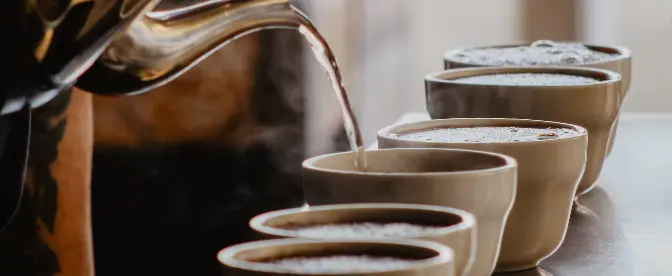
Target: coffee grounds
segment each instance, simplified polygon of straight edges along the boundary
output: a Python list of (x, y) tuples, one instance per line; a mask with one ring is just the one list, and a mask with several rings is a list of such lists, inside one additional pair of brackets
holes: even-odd
[(593, 50), (580, 43), (555, 42), (548, 40), (539, 40), (528, 46), (509, 47), (497, 48), (477, 48), (467, 49), (454, 55), (452, 58), (457, 61), (463, 63), (496, 66), (518, 66), (541, 65), (550, 66), (571, 65), (600, 62), (611, 59), (618, 55)]
[(582, 85), (597, 83), (599, 81), (593, 78), (573, 75), (540, 73), (517, 73), (513, 74), (497, 74), (476, 76), (456, 79), (454, 81), (461, 83), (479, 84), (498, 85), (523, 86), (559, 86)]
[(417, 237), (434, 234), (442, 227), (417, 225), (406, 223), (374, 223), (367, 222), (363, 223), (341, 224), (328, 224), (291, 229), (300, 237), (317, 238), (359, 238), (363, 237), (370, 238), (399, 237)]
[(507, 127), (472, 127), (450, 128), (435, 128), (416, 131), (395, 135), (396, 138), (405, 140), (426, 141), (446, 142), (451, 143), (490, 143), (513, 142), (527, 142), (554, 139), (572, 138), (581, 134), (574, 129), (564, 128), (543, 128), (513, 127), (509, 126)]
[(320, 273), (351, 273), (374, 272), (386, 271), (407, 268), (415, 261), (406, 259), (390, 257), (377, 257), (362, 255), (337, 255), (339, 256), (315, 257), (309, 257), (289, 258), (277, 260), (270, 262), (278, 268), (288, 272), (297, 273), (315, 274)]

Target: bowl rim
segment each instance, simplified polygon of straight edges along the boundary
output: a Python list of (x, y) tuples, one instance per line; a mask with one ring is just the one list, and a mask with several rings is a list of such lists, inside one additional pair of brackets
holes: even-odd
[[(617, 53), (615, 57), (599, 61), (576, 64), (578, 66), (591, 66), (608, 63), (617, 62), (623, 60), (632, 59), (632, 51), (627, 47), (619, 45), (608, 45), (589, 43), (578, 41), (552, 41), (558, 43), (576, 43), (581, 44), (593, 50), (600, 51), (596, 49), (610, 49)], [(458, 53), (468, 50), (492, 48), (509, 48), (523, 46), (528, 46), (535, 41), (529, 42), (522, 41), (512, 43), (488, 45), (484, 46), (464, 46), (450, 49), (445, 51), (443, 55), (443, 60), (448, 62), (471, 66), (481, 66), (488, 67), (493, 65), (477, 63), (466, 63), (455, 59), (454, 56)], [(555, 65), (534, 65), (537, 66), (547, 67)]]
[[(553, 143), (561, 143), (573, 140), (585, 139), (589, 136), (587, 129), (579, 125), (553, 121), (528, 119), (508, 118), (450, 118), (446, 119), (434, 119), (391, 125), (380, 129), (377, 133), (377, 138), (382, 139), (401, 142), (407, 142), (434, 145), (446, 144), (447, 145), (475, 145), (479, 144), (516, 145), (546, 144)], [(419, 141), (403, 139), (398, 137), (398, 129), (405, 127), (415, 130), (427, 129), (427, 126), (420, 128), (421, 125), (431, 124), (432, 128), (441, 127), (449, 127), (453, 126), (452, 122), (458, 121), (468, 121), (479, 122), (479, 121), (512, 122), (506, 126), (523, 127), (526, 125), (520, 123), (535, 123), (540, 125), (559, 126), (577, 131), (579, 134), (575, 136), (554, 139), (530, 141), (499, 141), (483, 143), (469, 143), (459, 142), (437, 141)], [(463, 127), (496, 126), (505, 126), (503, 125), (496, 125), (485, 123), (481, 124), (475, 123)]]
[[(612, 86), (622, 81), (622, 76), (618, 73), (610, 70), (600, 69), (589, 67), (563, 66), (550, 66), (489, 66), (487, 67), (473, 67), (446, 69), (429, 73), (425, 75), (424, 79), (426, 83), (436, 83), (456, 85), (468, 87), (508, 87), (544, 89), (550, 90), (555, 89), (569, 90), (578, 89), (584, 89), (587, 87)], [(463, 72), (478, 72), (465, 77), (470, 77), (503, 74), (534, 73), (561, 74), (587, 77), (587, 74), (579, 74), (583, 73), (602, 74), (608, 78), (604, 80), (599, 80), (593, 83), (562, 85), (521, 85), (509, 84), (487, 83), (472, 83), (460, 82), (447, 77)]]
[(515, 158), (502, 154), (491, 152), (475, 150), (461, 149), (431, 148), (390, 148), (388, 149), (373, 149), (364, 151), (367, 153), (373, 152), (414, 151), (420, 151), (433, 152), (437, 154), (453, 154), (457, 152), (462, 153), (467, 153), (484, 156), (493, 157), (503, 162), (502, 165), (481, 169), (472, 169), (456, 171), (424, 172), (378, 172), (354, 170), (349, 170), (326, 168), (321, 166), (317, 166), (316, 163), (325, 159), (346, 155), (352, 155), (353, 151), (340, 152), (315, 156), (307, 159), (302, 164), (302, 169), (315, 172), (335, 174), (364, 176), (377, 177), (385, 177), (387, 176), (402, 177), (437, 176), (458, 176), (477, 173), (492, 173), (505, 172), (516, 169), (518, 165)]
[(473, 214), (463, 210), (451, 207), (420, 204), (394, 203), (353, 203), (349, 204), (335, 204), (292, 208), (272, 211), (260, 214), (252, 218), (249, 223), (250, 227), (254, 230), (264, 234), (280, 237), (294, 237), (299, 238), (322, 239), (320, 238), (297, 235), (295, 231), (272, 227), (265, 224), (270, 220), (276, 218), (291, 216), (298, 213), (328, 211), (367, 209), (374, 209), (387, 210), (390, 212), (394, 212), (398, 210), (413, 211), (429, 211), (439, 213), (449, 214), (460, 218), (461, 222), (448, 226), (441, 226), (430, 234), (424, 235), (414, 236), (375, 238), (380, 239), (415, 238), (428, 238), (439, 237), (451, 233), (469, 229), (473, 229), (476, 225), (476, 220)]
[(344, 239), (322, 240), (295, 238), (285, 238), (283, 239), (276, 239), (255, 241), (233, 245), (220, 250), (216, 256), (221, 265), (244, 270), (271, 273), (276, 273), (284, 275), (327, 275), (342, 274), (342, 272), (326, 273), (289, 273), (271, 264), (237, 259), (235, 256), (241, 252), (269, 247), (276, 247), (289, 246), (299, 244), (313, 244), (317, 245), (334, 244), (359, 244), (363, 243), (370, 244), (383, 244), (422, 248), (430, 251), (434, 251), (436, 255), (425, 259), (414, 261), (405, 268), (374, 271), (353, 272), (347, 274), (358, 275), (364, 274), (369, 275), (383, 274), (393, 272), (411, 271), (436, 266), (445, 263), (454, 263), (454, 251), (450, 248), (444, 245), (434, 242), (421, 240), (409, 239), (382, 240), (378, 239)]

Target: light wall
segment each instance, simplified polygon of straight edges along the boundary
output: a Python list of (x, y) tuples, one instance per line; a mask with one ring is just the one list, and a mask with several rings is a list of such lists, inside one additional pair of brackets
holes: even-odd
[(622, 0), (619, 24), (622, 29), (621, 37), (622, 43), (633, 51), (633, 81), (625, 105), (625, 111), (648, 112), (672, 112), (672, 89), (666, 87), (665, 83), (672, 75), (672, 68), (669, 64), (672, 60), (672, 1), (666, 0)]
[[(423, 76), (427, 73), (442, 69), (442, 55), (445, 50), (456, 47), (516, 41), (520, 39), (520, 1), (478, 0), (369, 0), (363, 1), (322, 0), (313, 2), (313, 18), (327, 39), (331, 42), (344, 74), (344, 78), (357, 113), (366, 143), (374, 141), (376, 130), (395, 121), (404, 112), (425, 110)], [(308, 72), (311, 76), (310, 81), (309, 110), (314, 110), (308, 118), (309, 152), (314, 154), (325, 151), (329, 130), (340, 124), (337, 103), (323, 74), (312, 60), (307, 58)]]
[[(624, 105), (625, 112), (672, 112), (672, 95), (660, 81), (666, 79), (672, 72), (665, 67), (668, 56), (672, 58), (672, 1), (656, 0), (566, 0), (369, 0), (322, 0), (313, 2), (313, 17), (336, 52), (366, 141), (373, 142), (376, 130), (395, 121), (404, 112), (424, 110), (424, 89), (423, 76), (427, 73), (442, 69), (441, 57), (445, 50), (462, 46), (494, 44), (546, 38), (563, 40), (576, 39), (601, 44), (619, 44), (631, 48), (634, 54), (632, 87)], [(313, 115), (309, 118), (311, 153), (323, 152), (329, 141), (329, 131), (340, 125), (340, 114), (337, 103), (321, 70), (308, 58), (310, 79)]]

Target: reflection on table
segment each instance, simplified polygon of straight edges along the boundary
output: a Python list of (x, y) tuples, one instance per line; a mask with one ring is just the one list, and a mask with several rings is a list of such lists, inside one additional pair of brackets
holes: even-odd
[(495, 274), (505, 276), (530, 276), (534, 275), (543, 276), (605, 275), (622, 276), (629, 276), (634, 275), (631, 249), (617, 218), (613, 203), (603, 186), (597, 186), (594, 190), (578, 199), (572, 212), (567, 234), (561, 247), (550, 257), (541, 263), (539, 268), (520, 272)]

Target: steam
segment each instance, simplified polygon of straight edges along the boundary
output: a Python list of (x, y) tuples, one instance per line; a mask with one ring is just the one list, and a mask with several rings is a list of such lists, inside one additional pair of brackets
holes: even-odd
[(300, 75), (303, 71), (303, 57), (302, 52), (303, 44), (297, 32), (292, 30), (277, 30), (278, 34), (273, 35), (272, 47), (270, 47), (271, 54), (269, 62), (270, 62), (267, 73), (270, 80), (280, 93), (285, 104), (294, 112), (301, 113), (304, 111), (304, 94), (303, 87), (304, 79)]

